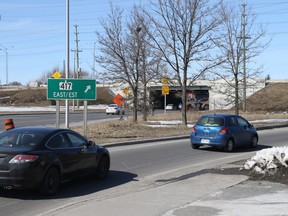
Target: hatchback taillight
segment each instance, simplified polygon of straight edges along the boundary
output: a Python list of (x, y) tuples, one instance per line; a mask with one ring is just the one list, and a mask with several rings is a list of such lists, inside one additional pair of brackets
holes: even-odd
[(9, 163), (23, 163), (32, 162), (38, 159), (38, 156), (32, 155), (16, 155), (14, 158), (9, 161)]
[(196, 133), (196, 129), (195, 126), (192, 126), (192, 132), (195, 133)]
[(219, 132), (220, 135), (223, 135), (228, 133), (228, 128), (227, 127), (223, 127)]

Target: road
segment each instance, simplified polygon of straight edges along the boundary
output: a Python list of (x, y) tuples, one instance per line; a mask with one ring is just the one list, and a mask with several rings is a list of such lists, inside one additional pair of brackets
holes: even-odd
[[(0, 115), (0, 120), (2, 123), (0, 126), (0, 131), (1, 131), (5, 130), (5, 126), (3, 121), (6, 119), (13, 119), (13, 120), (15, 127), (30, 126), (46, 125), (51, 126), (55, 126), (56, 124), (56, 114), (54, 113), (35, 113), (31, 114), (10, 114)], [(89, 111), (88, 114), (88, 121), (93, 121), (107, 119), (115, 118), (119, 118), (119, 115), (108, 115), (107, 116), (105, 112), (93, 112)], [(83, 120), (83, 112), (75, 112), (69, 114), (69, 121), (70, 125), (84, 121)], [(60, 124), (64, 125), (65, 123), (65, 114), (61, 112), (60, 117)], [(125, 114), (129, 116), (129, 113)]]
[[(2, 124), (0, 123), (0, 131), (6, 130), (5, 129), (4, 120), (7, 119), (13, 119), (13, 120), (15, 127), (30, 126), (36, 126), (43, 125), (55, 127), (56, 125), (56, 113), (42, 112), (44, 113), (37, 113), (35, 112), (30, 114), (26, 113), (22, 114), (16, 113), (10, 113), (8, 112), (4, 114), (0, 114), (0, 121)], [(88, 123), (90, 122), (102, 120), (107, 120), (111, 119), (120, 118), (121, 115), (107, 115), (105, 112), (89, 111), (87, 115)], [(78, 125), (82, 125), (84, 115), (83, 111), (78, 111), (72, 112), (72, 110), (69, 114), (69, 126), (72, 126), (76, 124)], [(64, 127), (65, 125), (65, 113), (62, 112), (60, 115), (60, 127)], [(125, 115), (123, 116), (131, 116), (132, 112), (128, 110), (125, 110)], [(155, 110), (155, 113), (163, 113), (163, 110)]]
[[(183, 197), (171, 196), (172, 191), (176, 188), (182, 195), (205, 196), (198, 190), (211, 190), (219, 184), (226, 184), (225, 187), (230, 186), (225, 183), (213, 178), (213, 184), (205, 183), (205, 187), (201, 189), (197, 185), (198, 182), (191, 183), (204, 174), (207, 169), (231, 162), (250, 158), (254, 154), (256, 150), (273, 146), (282, 146), (286, 144), (288, 128), (281, 128), (262, 131), (259, 131), (260, 137), (258, 149), (239, 149), (232, 153), (228, 153), (210, 148), (200, 148), (200, 150), (194, 150), (190, 147), (189, 140), (185, 139), (138, 144), (133, 145), (110, 147), (112, 162), (109, 178), (104, 181), (99, 181), (89, 178), (64, 184), (59, 194), (52, 197), (42, 197), (35, 192), (31, 191), (1, 191), (0, 204), (0, 211), (1, 215), (12, 216), (49, 215), (70, 216), (79, 215), (79, 211), (84, 211), (82, 215), (95, 215), (93, 208), (97, 209), (97, 215), (139, 215), (137, 216), (145, 215), (154, 216), (167, 211), (174, 206), (181, 205), (185, 201)], [(185, 189), (181, 182), (186, 179), (190, 181), (189, 190)], [(89, 204), (92, 209), (90, 213), (84, 206)], [(237, 179), (225, 179), (234, 183)], [(147, 207), (149, 203), (148, 199), (154, 204), (150, 203), (151, 207)], [(129, 202), (134, 202), (131, 206)], [(196, 188), (193, 188), (194, 183)]]

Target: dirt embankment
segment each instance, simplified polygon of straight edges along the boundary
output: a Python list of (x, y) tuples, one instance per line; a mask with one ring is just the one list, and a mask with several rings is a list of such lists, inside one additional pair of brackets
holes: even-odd
[(247, 99), (247, 110), (250, 111), (256, 111), (277, 112), (284, 112), (288, 111), (288, 83), (273, 83), (268, 85), (264, 88), (260, 90), (252, 95)]
[[(5, 105), (26, 106), (44, 106), (53, 105), (53, 101), (47, 100), (47, 90), (42, 88), (29, 88), (27, 89), (22, 89), (10, 91), (5, 91), (0, 89), (0, 105), (5, 106)], [(108, 104), (112, 101), (114, 96), (110, 93), (108, 88), (104, 87), (97, 87), (96, 93), (97, 95), (97, 100), (90, 100), (89, 99), (88, 104)], [(59, 102), (62, 104), (63, 102), (63, 106), (65, 102), (64, 100)]]

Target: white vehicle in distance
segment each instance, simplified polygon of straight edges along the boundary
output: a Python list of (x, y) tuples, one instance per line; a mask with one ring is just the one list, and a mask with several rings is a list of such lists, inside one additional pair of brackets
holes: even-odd
[(125, 112), (124, 110), (125, 109), (121, 107), (116, 104), (111, 104), (106, 107), (106, 112), (107, 116), (109, 114), (115, 115), (113, 114), (119, 115), (121, 113), (123, 116)]
[(166, 107), (167, 112), (169, 110), (174, 110), (174, 108), (173, 104), (168, 104)]

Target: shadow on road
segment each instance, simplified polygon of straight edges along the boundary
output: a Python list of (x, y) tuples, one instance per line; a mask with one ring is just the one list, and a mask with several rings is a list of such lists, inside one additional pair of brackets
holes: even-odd
[(56, 195), (50, 196), (43, 196), (34, 190), (7, 190), (1, 189), (0, 194), (1, 197), (29, 200), (58, 199), (75, 197), (80, 196), (91, 194), (100, 191), (110, 188), (116, 187), (123, 184), (127, 183), (131, 181), (137, 181), (134, 179), (138, 176), (136, 174), (125, 172), (119, 171), (115, 171), (111, 170), (109, 174), (108, 178), (103, 180), (97, 180), (93, 177), (89, 177), (82, 179), (80, 179), (62, 184), (60, 190)]
[(240, 147), (234, 149), (233, 152), (225, 152), (223, 149), (209, 146), (205, 146), (199, 147), (201, 148), (198, 150), (202, 151), (200, 150), (207, 151), (215, 151), (222, 152), (230, 154), (236, 153), (247, 152), (255, 152), (259, 151), (263, 149), (270, 148), (274, 147), (269, 145), (264, 145), (258, 144), (257, 147), (254, 148)]

